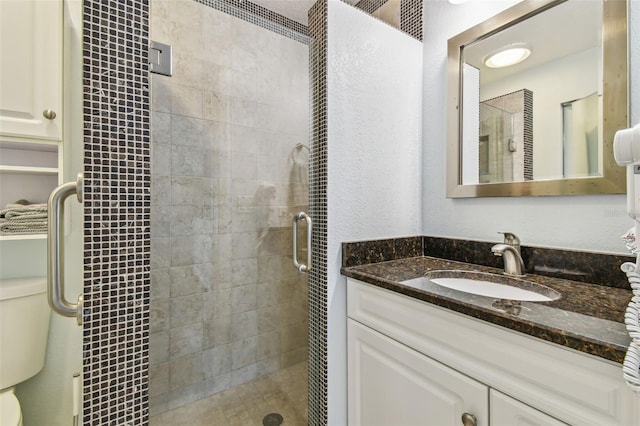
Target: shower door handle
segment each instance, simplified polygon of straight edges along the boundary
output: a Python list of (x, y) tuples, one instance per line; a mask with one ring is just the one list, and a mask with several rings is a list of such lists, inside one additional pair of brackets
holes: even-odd
[(79, 295), (77, 304), (73, 304), (66, 300), (64, 288), (64, 201), (70, 196), (76, 193), (79, 203), (83, 198), (82, 182), (83, 176), (79, 174), (76, 182), (71, 182), (58, 186), (49, 196), (47, 208), (48, 212), (48, 274), (47, 278), (48, 288), (48, 301), (53, 311), (63, 316), (76, 317), (78, 325), (82, 325), (83, 295)]
[[(293, 217), (292, 224), (293, 246), (293, 256), (292, 256), (294, 265), (299, 273), (307, 273), (311, 271), (311, 255), (312, 253), (311, 248), (312, 226), (312, 221), (309, 215), (303, 212), (299, 212)], [(301, 219), (305, 220), (307, 224), (307, 265), (298, 262), (297, 251), (298, 253), (297, 234), (298, 223)]]

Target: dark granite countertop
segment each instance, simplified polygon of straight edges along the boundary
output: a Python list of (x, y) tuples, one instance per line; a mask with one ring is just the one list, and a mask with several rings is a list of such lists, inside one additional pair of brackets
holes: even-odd
[(417, 278), (431, 271), (446, 270), (476, 271), (503, 274), (501, 269), (425, 256), (421, 256), (341, 268), (343, 275), (430, 303), (551, 342), (616, 362), (622, 363), (630, 340), (624, 324), (624, 313), (632, 295), (630, 290), (538, 275), (528, 274), (523, 279), (552, 288), (563, 295), (560, 299), (548, 302), (526, 302), (498, 301), (494, 298), (470, 294), (429, 283), (419, 288), (401, 284), (400, 281)]

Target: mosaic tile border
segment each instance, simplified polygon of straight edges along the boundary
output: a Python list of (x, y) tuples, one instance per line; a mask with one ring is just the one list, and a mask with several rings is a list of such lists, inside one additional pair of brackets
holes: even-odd
[[(400, 7), (400, 27), (398, 29), (422, 42), (423, 35), (422, 24), (422, 11), (423, 9), (422, 0), (401, 0)], [(353, 6), (371, 15), (387, 3), (388, 0), (361, 0)]]
[[(309, 44), (309, 27), (254, 3), (244, 0), (193, 0), (199, 3), (209, 6), (287, 37), (306, 44)], [(400, 30), (417, 39), (422, 41), (422, 0), (401, 0)], [(389, 0), (362, 0), (353, 6), (369, 14), (373, 14)]]
[(388, 0), (361, 0), (355, 4), (355, 7), (364, 11), (370, 14), (372, 14), (386, 4)]
[(401, 9), (400, 14), (401, 30), (420, 41), (423, 41), (423, 0), (401, 0)]
[(195, 1), (241, 19), (305, 44), (309, 44), (308, 27), (295, 21), (249, 1), (243, 0), (193, 0)]
[(328, 206), (327, 202), (328, 164), (328, 129), (327, 124), (328, 106), (327, 89), (328, 7), (327, 0), (318, 0), (309, 12), (310, 55), (311, 113), (311, 149), (309, 175), (310, 192), (309, 196), (310, 214), (314, 222), (312, 233), (312, 269), (309, 275), (309, 403), (308, 411), (309, 425), (316, 426), (326, 425), (328, 420), (328, 387), (327, 342), (328, 338), (327, 321), (327, 267), (328, 263), (327, 252), (327, 228)]
[(149, 353), (149, 334), (148, 330), (150, 243), (149, 225), (150, 215), (150, 129), (148, 58), (148, 0), (109, 1), (85, 0), (83, 7), (83, 38), (84, 206), (84, 291), (85, 303), (83, 331), (83, 405), (84, 423), (94, 425), (143, 425), (148, 423), (147, 397)]
[(525, 180), (533, 180), (533, 92), (527, 89), (523, 89), (524, 95), (524, 133), (523, 135), (524, 145)]

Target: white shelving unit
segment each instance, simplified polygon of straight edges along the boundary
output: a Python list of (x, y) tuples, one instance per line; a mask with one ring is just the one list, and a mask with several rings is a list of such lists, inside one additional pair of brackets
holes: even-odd
[[(32, 203), (46, 203), (52, 190), (61, 183), (63, 127), (64, 120), (63, 101), (63, 2), (58, 0), (51, 1), (24, 0), (10, 2), (0, 1), (0, 44), (3, 62), (0, 85), (4, 89), (0, 93), (0, 209), (19, 200), (26, 200)], [(0, 235), (0, 240), (25, 240), (44, 239), (45, 235)], [(1, 246), (5, 254), (16, 247), (16, 242)], [(34, 256), (39, 254), (39, 250), (34, 250)]]
[[(19, 200), (26, 200), (32, 203), (46, 203), (49, 195), (53, 189), (61, 183), (61, 151), (59, 142), (49, 141), (35, 141), (27, 139), (18, 142), (14, 139), (7, 141), (0, 136), (0, 209), (4, 209), (7, 204), (14, 203)], [(21, 240), (46, 239), (46, 234), (0, 235), (0, 240)]]
[(58, 172), (58, 168), (40, 167), (18, 166), (8, 166), (0, 165), (0, 174), (16, 174), (39, 175), (52, 175), (57, 176)]

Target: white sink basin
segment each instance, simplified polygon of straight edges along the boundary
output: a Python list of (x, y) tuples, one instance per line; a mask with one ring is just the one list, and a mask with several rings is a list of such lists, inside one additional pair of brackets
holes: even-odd
[[(434, 271), (425, 276), (400, 282), (403, 284), (427, 290), (434, 284), (444, 287), (472, 294), (502, 299), (524, 301), (535, 301), (540, 302), (556, 300), (561, 297), (560, 293), (552, 289), (539, 284), (517, 278), (478, 272), (460, 271)], [(454, 275), (463, 275), (457, 277)]]

